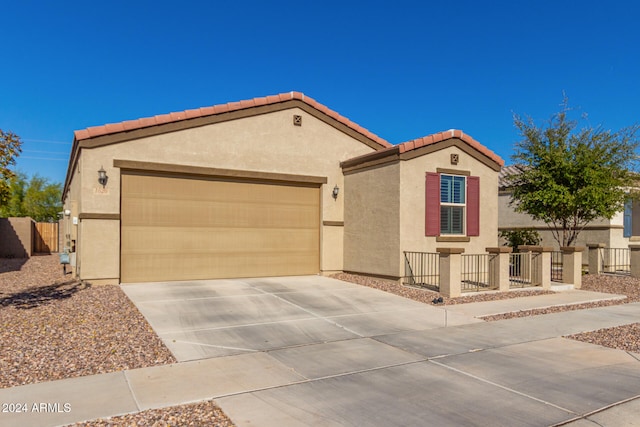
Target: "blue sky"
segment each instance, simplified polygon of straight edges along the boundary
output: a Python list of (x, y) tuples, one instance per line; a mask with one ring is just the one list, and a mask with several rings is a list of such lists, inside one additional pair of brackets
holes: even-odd
[(29, 174), (38, 173), (60, 183), (64, 180), (74, 129), (291, 91), (301, 91), (390, 142), (397, 143), (453, 128), (463, 130), (508, 161), (518, 136), (513, 124), (513, 113), (528, 115), (541, 122), (557, 111), (565, 91), (572, 107), (588, 115), (590, 124), (616, 129), (640, 122), (640, 3), (632, 1), (507, 1), (485, 2), (374, 1), (360, 2), (336, 1), (127, 1), (94, 2), (21, 0), (0, 5), (2, 21), (0, 84), (0, 129), (16, 132), (25, 141), (16, 168)]

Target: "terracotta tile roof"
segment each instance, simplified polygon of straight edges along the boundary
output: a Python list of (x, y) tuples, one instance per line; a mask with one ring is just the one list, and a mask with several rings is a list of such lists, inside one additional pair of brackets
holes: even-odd
[(466, 134), (461, 130), (451, 129), (406, 142), (398, 144), (399, 154), (425, 146), (453, 138), (457, 138), (463, 141), (498, 164), (502, 167), (504, 164), (504, 160), (496, 154), (470, 136)]
[(285, 93), (224, 104), (172, 113), (118, 123), (107, 124), (100, 126), (91, 127), (73, 132), (77, 141), (154, 126), (230, 112), (254, 107), (274, 104), (294, 100), (301, 101), (381, 145), (383, 147), (391, 147), (390, 143), (350, 120), (300, 92), (293, 91)]
[(426, 146), (451, 139), (456, 138), (464, 142), (495, 163), (500, 169), (504, 164), (504, 160), (496, 154), (474, 139), (460, 130), (451, 129), (395, 145), (385, 149), (372, 153), (365, 154), (342, 162), (343, 167), (349, 167), (369, 161), (395, 155), (399, 156), (404, 153)]

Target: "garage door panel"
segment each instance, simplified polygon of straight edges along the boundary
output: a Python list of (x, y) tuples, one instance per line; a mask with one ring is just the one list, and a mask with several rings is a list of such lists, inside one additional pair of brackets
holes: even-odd
[(298, 253), (294, 254), (284, 253), (274, 253), (260, 257), (249, 258), (245, 255), (221, 254), (214, 257), (207, 253), (171, 254), (165, 253), (149, 257), (144, 254), (131, 255), (123, 260), (123, 269), (129, 271), (126, 283), (157, 281), (211, 279), (210, 271), (216, 271), (218, 277), (247, 277), (278, 276), (283, 275), (282, 271), (286, 271), (286, 275), (303, 275), (310, 274), (306, 266), (317, 261), (317, 253)]
[(290, 185), (266, 184), (257, 191), (255, 182), (219, 181), (214, 180), (156, 176), (152, 175), (145, 175), (127, 174), (127, 182), (123, 181), (122, 188), (123, 193), (134, 199), (167, 199), (179, 201), (184, 200), (206, 200), (231, 202), (252, 200), (256, 203), (269, 202), (276, 198), (286, 204), (300, 204), (313, 203), (315, 197), (306, 190), (314, 187), (306, 184)]
[[(229, 252), (262, 253), (272, 251), (315, 251), (319, 243), (317, 229), (309, 229), (303, 230), (291, 228), (285, 229), (251, 228), (195, 228), (165, 227), (159, 228), (139, 227), (127, 227), (127, 233), (122, 236), (122, 254), (146, 253), (150, 254), (183, 252), (196, 253), (204, 252), (214, 254)], [(140, 242), (145, 242), (145, 244), (136, 244)]]
[(186, 201), (178, 203), (174, 200), (166, 199), (135, 199), (127, 197), (123, 202), (123, 208), (132, 216), (127, 225), (132, 226), (156, 226), (169, 227), (173, 226), (188, 227), (282, 227), (286, 226), (298, 228), (317, 228), (319, 211), (317, 202), (313, 204), (283, 204), (272, 199), (269, 203), (258, 204), (252, 203), (213, 201)]
[(121, 280), (125, 282), (265, 276), (315, 274), (319, 272), (319, 260), (320, 188), (303, 185), (279, 185), (268, 183), (220, 181), (177, 177), (124, 173), (122, 178), (121, 221)]

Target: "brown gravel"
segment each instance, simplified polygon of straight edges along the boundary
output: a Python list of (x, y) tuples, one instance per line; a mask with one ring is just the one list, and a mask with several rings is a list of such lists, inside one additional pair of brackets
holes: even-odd
[(143, 317), (117, 285), (96, 286), (71, 280), (68, 275), (63, 277), (57, 255), (33, 256), (28, 260), (2, 260), (0, 266), (0, 338), (2, 345), (0, 352), (0, 388), (80, 376), (104, 373), (177, 362), (156, 335)]
[(187, 426), (230, 427), (234, 426), (230, 419), (211, 401), (179, 406), (169, 408), (143, 411), (135, 414), (115, 417), (74, 424), (69, 427), (98, 427), (127, 426), (154, 427)]
[(631, 352), (640, 353), (640, 323), (637, 323), (618, 327), (602, 329), (595, 331), (572, 335), (566, 337), (576, 340), (617, 349)]
[[(343, 273), (339, 273), (331, 276), (333, 278), (377, 289), (420, 302), (435, 305), (451, 305), (485, 301), (490, 301), (547, 294), (552, 294), (552, 291), (546, 291), (539, 289), (519, 289), (506, 292), (494, 292), (474, 293), (456, 298), (448, 298), (435, 291), (423, 288), (405, 286), (392, 281), (366, 276)], [(434, 303), (433, 300), (440, 297), (443, 299), (443, 303)]]
[[(0, 259), (0, 372), (0, 388), (4, 388), (46, 381), (173, 363), (175, 359), (143, 317), (117, 285), (94, 286), (69, 279), (70, 275), (63, 275), (58, 256), (54, 255), (34, 256), (29, 259)], [(79, 424), (85, 426), (158, 426), (181, 425), (234, 426), (213, 401), (192, 405), (185, 405)]]

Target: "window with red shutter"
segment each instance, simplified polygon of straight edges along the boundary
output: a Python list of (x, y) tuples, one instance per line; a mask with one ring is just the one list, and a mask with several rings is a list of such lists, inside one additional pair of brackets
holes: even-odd
[(479, 177), (471, 176), (467, 178), (467, 236), (479, 236), (480, 232), (479, 215), (480, 217)]
[(440, 233), (440, 175), (437, 173), (426, 172), (426, 193), (425, 198), (426, 202), (425, 211), (425, 236), (438, 236)]
[(479, 236), (479, 177), (432, 173), (427, 171), (426, 175), (425, 216), (425, 236), (454, 235)]

